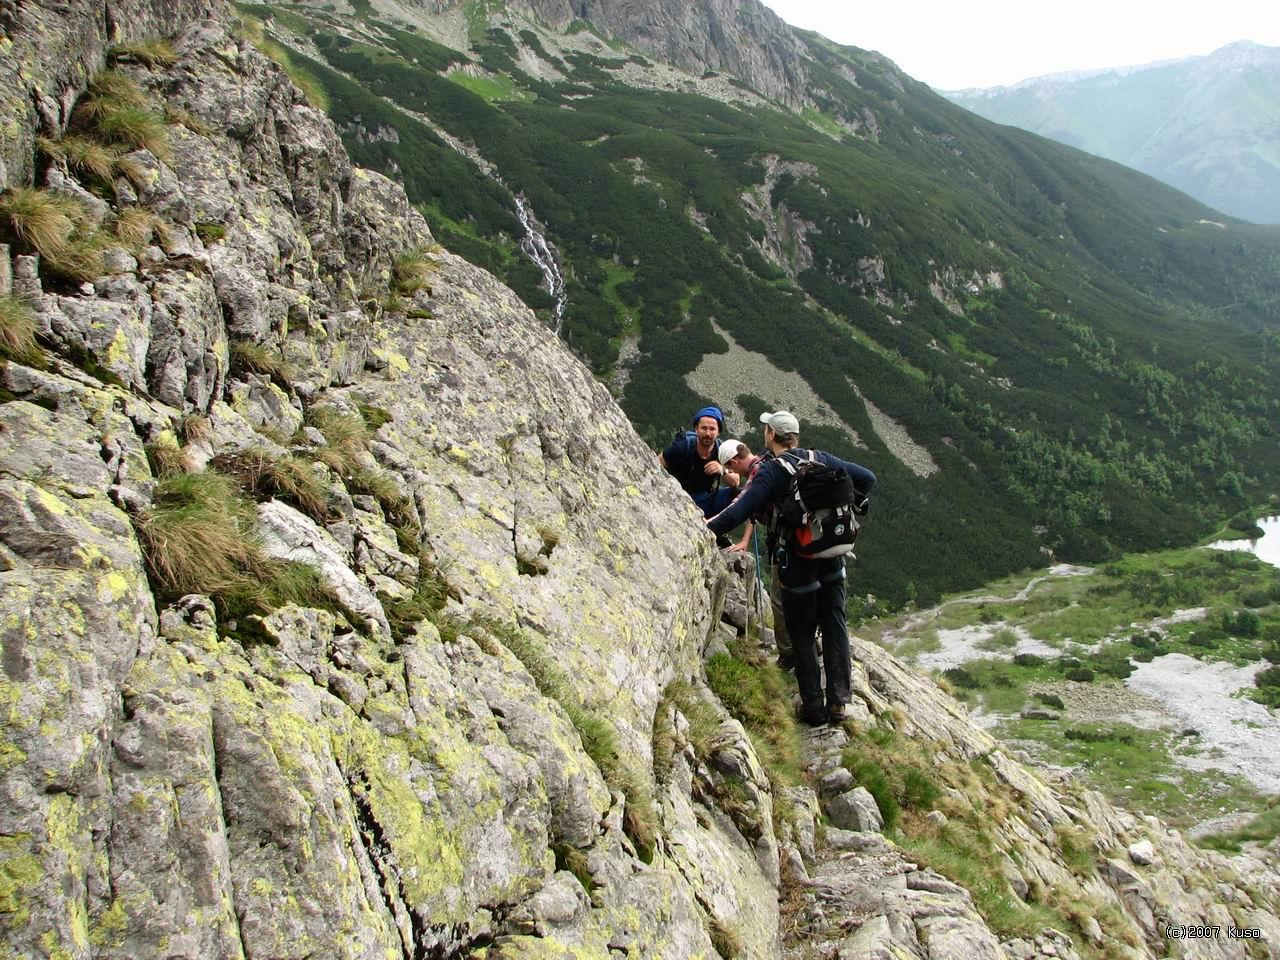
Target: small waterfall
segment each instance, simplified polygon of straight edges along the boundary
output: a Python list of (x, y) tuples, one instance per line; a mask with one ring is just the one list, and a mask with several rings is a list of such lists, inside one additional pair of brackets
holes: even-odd
[(529, 211), (524, 196), (516, 194), (514, 198), (516, 213), (525, 235), (520, 241), (521, 250), (540, 268), (544, 278), (543, 287), (553, 298), (552, 325), (556, 336), (560, 334), (567, 297), (563, 275), (555, 253)]

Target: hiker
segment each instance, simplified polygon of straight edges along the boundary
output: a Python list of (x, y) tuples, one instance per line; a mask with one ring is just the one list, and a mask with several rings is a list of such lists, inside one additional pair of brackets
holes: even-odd
[(718, 456), (720, 434), (723, 429), (723, 415), (716, 406), (707, 406), (698, 411), (692, 419), (693, 429), (681, 432), (658, 456), (659, 464), (680, 482), (706, 517), (710, 517), (724, 509), (732, 499), (739, 482), (738, 475), (725, 470)]
[[(778, 578), (781, 583), (784, 620), (792, 647), (801, 699), (798, 718), (812, 726), (843, 720), (851, 695), (851, 667), (845, 607), (846, 599), (844, 556), (808, 560), (798, 554), (795, 542), (774, 521), (767, 544), (768, 553), (776, 561)], [(793, 471), (809, 459), (847, 472), (856, 496), (864, 499), (876, 481), (872, 471), (822, 451), (810, 451), (799, 447), (799, 421), (786, 410), (762, 414), (766, 447), (774, 456), (762, 461), (754, 477), (732, 505), (708, 521), (709, 530), (720, 535), (771, 506), (776, 517), (791, 492)], [(814, 635), (820, 625), (823, 637), (823, 665), (819, 666)]]
[[(766, 548), (765, 562), (769, 564), (769, 583), (768, 596), (773, 616), (774, 641), (777, 653), (777, 665), (783, 670), (791, 670), (794, 665), (794, 655), (787, 631), (782, 604), (781, 586), (776, 564)], [(742, 480), (739, 489), (739, 496), (747, 488), (762, 464), (775, 455), (770, 452), (756, 456), (752, 455), (750, 448), (743, 441), (729, 440), (721, 443), (719, 454), (721, 461), (729, 471), (736, 473)], [(728, 552), (744, 552), (749, 549), (758, 520), (763, 522), (767, 506), (760, 516), (753, 516), (747, 520), (744, 533), (740, 540), (728, 548)]]
[[(753, 456), (750, 449), (746, 443), (738, 440), (721, 441), (718, 451), (718, 459), (723, 469), (722, 480), (737, 488), (738, 495), (749, 481), (752, 474), (757, 467), (762, 458), (758, 456)], [(743, 551), (749, 542), (752, 526), (749, 522), (746, 535), (739, 544), (734, 545), (731, 549), (735, 551)]]

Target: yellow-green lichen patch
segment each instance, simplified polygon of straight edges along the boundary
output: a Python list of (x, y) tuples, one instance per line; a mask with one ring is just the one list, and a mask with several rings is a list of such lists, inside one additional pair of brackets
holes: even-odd
[(96, 916), (92, 922), (89, 934), (89, 942), (96, 947), (119, 947), (123, 942), (128, 926), (128, 914), (124, 900), (120, 898), (113, 900), (109, 908)]
[(382, 737), (370, 728), (354, 731), (350, 746), (352, 754), (348, 761), (348, 775), (355, 774), (353, 790), (358, 802), (365, 804), (369, 815), (376, 822), (391, 855), (399, 866), (401, 885), (407, 902), (433, 906), (431, 921), (445, 923), (462, 919), (460, 884), (464, 877), (464, 847), (451, 831), (437, 801), (428, 798), (430, 790), (424, 789), (421, 795), (414, 789), (411, 758), (403, 742)]
[(44, 871), (38, 858), (32, 853), (33, 839), (30, 834), (18, 834), (10, 836), (0, 836), (0, 922), (10, 930), (16, 930), (25, 926), (30, 918), (30, 907), (28, 898), (38, 882), (43, 878)]

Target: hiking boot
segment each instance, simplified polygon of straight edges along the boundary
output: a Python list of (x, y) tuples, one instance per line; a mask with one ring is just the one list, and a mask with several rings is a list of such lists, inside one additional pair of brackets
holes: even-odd
[(834, 703), (827, 706), (826, 711), (826, 715), (829, 722), (838, 724), (845, 720), (848, 714), (847, 705), (843, 703)]
[(796, 707), (796, 718), (801, 722), (809, 726), (814, 727), (823, 726), (828, 722), (827, 711), (820, 706), (804, 705), (803, 704)]
[(733, 542), (727, 534), (718, 534), (716, 537), (716, 544), (718, 549), (724, 550), (732, 546)]
[(785, 671), (790, 671), (794, 669), (795, 661), (794, 655), (790, 654), (779, 654), (776, 660), (776, 665), (781, 669)]

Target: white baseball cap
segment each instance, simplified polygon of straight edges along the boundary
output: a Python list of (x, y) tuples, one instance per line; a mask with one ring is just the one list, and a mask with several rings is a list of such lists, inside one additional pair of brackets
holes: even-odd
[(791, 412), (784, 410), (771, 413), (767, 412), (760, 414), (759, 421), (772, 429), (778, 434), (799, 434), (799, 421)]

